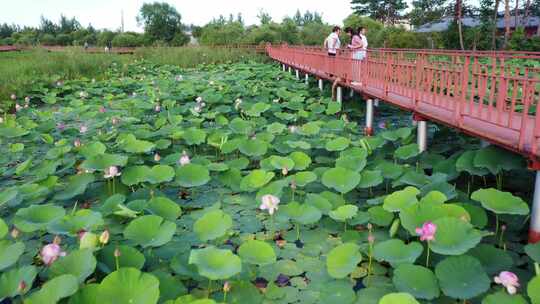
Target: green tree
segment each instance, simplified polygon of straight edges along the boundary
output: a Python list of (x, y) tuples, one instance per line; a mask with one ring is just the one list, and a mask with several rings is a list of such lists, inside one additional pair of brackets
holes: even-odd
[(420, 26), (427, 23), (439, 20), (444, 16), (445, 7), (444, 5), (447, 0), (415, 0), (411, 2), (413, 7), (408, 15), (411, 25), (416, 26)]
[(402, 16), (403, 11), (407, 8), (407, 3), (403, 0), (351, 0), (352, 8), (356, 14), (363, 16), (368, 16), (374, 19), (382, 22), (386, 24), (395, 24)]
[(52, 21), (48, 19), (43, 16), (41, 16), (40, 19), (39, 31), (44, 34), (56, 35), (59, 29), (57, 25)]
[(176, 35), (183, 35), (187, 36), (183, 31), (183, 26), (181, 22), (181, 15), (175, 8), (167, 3), (153, 2), (155, 3), (145, 3), (141, 8), (137, 17), (137, 21), (144, 26), (145, 33), (155, 41), (160, 40), (169, 43), (176, 39), (177, 41)]
[(259, 18), (261, 25), (269, 24), (272, 22), (272, 18), (269, 13), (261, 9), (259, 12), (260, 13), (256, 16)]

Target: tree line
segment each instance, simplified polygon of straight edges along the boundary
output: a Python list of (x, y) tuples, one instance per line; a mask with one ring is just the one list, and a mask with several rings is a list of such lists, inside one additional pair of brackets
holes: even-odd
[[(405, 0), (352, 0), (351, 5), (354, 12), (343, 21), (345, 27), (356, 27), (363, 26), (368, 28), (368, 37), (371, 47), (471, 49), (485, 50), (498, 49), (540, 50), (540, 28), (537, 37), (527, 38), (522, 25), (526, 23), (528, 18), (540, 15), (540, 0), (480, 0), (479, 6), (474, 6), (472, 0), (414, 0), (410, 11), (406, 12), (407, 5)], [(76, 19), (63, 16), (56, 23), (42, 16), (39, 27), (23, 27), (16, 25), (0, 24), (0, 44), (47, 45), (83, 45), (87, 43), (93, 46), (133, 47), (140, 46), (181, 46), (190, 42), (189, 33), (201, 44), (212, 45), (279, 43), (314, 45), (321, 45), (323, 40), (329, 33), (333, 25), (326, 23), (321, 13), (308, 11), (304, 12), (299, 11), (277, 22), (266, 12), (261, 10), (258, 15), (259, 22), (255, 25), (246, 25), (241, 14), (227, 16), (219, 16), (203, 26), (186, 25), (182, 23), (181, 14), (172, 6), (166, 3), (145, 3), (140, 9), (136, 21), (145, 28), (143, 33), (105, 30), (97, 30), (92, 25), (84, 26)], [(453, 20), (447, 30), (440, 32), (420, 33), (406, 29), (402, 23), (409, 23), (415, 28), (444, 18)], [(496, 26), (503, 9), (505, 23), (509, 25), (513, 16), (518, 16), (518, 28), (511, 33), (508, 25), (502, 34)], [(466, 18), (474, 18), (479, 21), (479, 26), (469, 27), (462, 21)]]

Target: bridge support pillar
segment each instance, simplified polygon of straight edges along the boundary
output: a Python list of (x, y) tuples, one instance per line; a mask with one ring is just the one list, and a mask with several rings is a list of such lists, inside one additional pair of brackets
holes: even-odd
[(373, 99), (367, 99), (366, 102), (366, 110), (365, 127), (364, 132), (366, 136), (370, 136), (373, 135), (373, 117), (374, 113), (373, 106)]
[(284, 64), (282, 64), (282, 68), (283, 72), (286, 72), (286, 65)]
[(343, 91), (341, 86), (338, 86), (336, 89), (336, 94), (337, 102), (342, 103), (343, 97)]
[(297, 68), (295, 71), (297, 81), (298, 80), (300, 80), (300, 72)]
[(530, 222), (530, 226), (529, 230), (528, 239), (529, 243), (536, 243), (540, 242), (540, 163), (536, 161), (533, 161), (531, 168), (532, 169), (536, 170), (535, 184), (531, 215)]
[(353, 89), (351, 88), (349, 92), (349, 97), (352, 99), (354, 97), (354, 93), (355, 93)]
[(288, 72), (291, 73), (292, 73), (292, 69), (290, 65), (288, 68)]
[(420, 153), (425, 152), (427, 149), (427, 121), (423, 120), (419, 120), (418, 123), (417, 128), (417, 142), (419, 149)]
[(308, 85), (309, 85), (309, 74), (306, 73), (305, 76), (305, 84)]
[(322, 92), (324, 88), (324, 80), (322, 79), (318, 79), (318, 86), (320, 91)]

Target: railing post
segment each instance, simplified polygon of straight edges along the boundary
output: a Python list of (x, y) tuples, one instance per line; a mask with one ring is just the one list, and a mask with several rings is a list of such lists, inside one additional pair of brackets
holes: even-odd
[(462, 80), (461, 87), (460, 98), (456, 102), (454, 109), (454, 119), (457, 124), (457, 126), (461, 127), (463, 122), (462, 114), (463, 112), (463, 107), (465, 107), (467, 98), (467, 93), (469, 80), (470, 58), (468, 54), (465, 59), (465, 62), (463, 66), (462, 76), (461, 82)]
[(318, 86), (320, 91), (322, 92), (324, 88), (324, 80), (321, 78), (319, 78), (318, 81)]
[(305, 75), (305, 84), (308, 85), (309, 85), (309, 75), (307, 72)]
[(298, 80), (300, 80), (300, 73), (298, 69), (295, 70), (296, 78)]
[(365, 127), (364, 132), (366, 136), (370, 136), (373, 135), (373, 117), (374, 113), (373, 108), (373, 100), (369, 98), (369, 99), (366, 100), (366, 113), (365, 122), (366, 126)]

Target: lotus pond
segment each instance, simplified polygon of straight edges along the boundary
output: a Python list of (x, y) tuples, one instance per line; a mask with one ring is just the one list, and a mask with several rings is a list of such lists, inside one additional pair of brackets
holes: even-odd
[(15, 303), (123, 304), (300, 303), (364, 304), (455, 303), (540, 303), (540, 245), (526, 245), (531, 179), (521, 158), (491, 146), (482, 148), (475, 141), (443, 128), (432, 127), (429, 152), (419, 153), (408, 116), (380, 106), (376, 136), (364, 137), (362, 127), (363, 108), (360, 102), (333, 103), (327, 96), (281, 72), (278, 66), (258, 63), (202, 66), (194, 70), (140, 62), (122, 68), (112, 66), (107, 80), (95, 81), (84, 79), (34, 85), (27, 96), (16, 98), (18, 112), (0, 118), (0, 301)]

